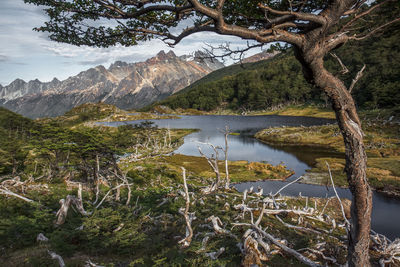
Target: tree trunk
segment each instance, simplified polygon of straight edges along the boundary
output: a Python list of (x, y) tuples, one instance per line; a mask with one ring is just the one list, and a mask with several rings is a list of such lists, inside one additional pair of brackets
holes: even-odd
[(372, 192), (368, 183), (366, 175), (367, 159), (363, 142), (363, 133), (353, 98), (342, 81), (327, 71), (323, 65), (323, 52), (314, 50), (301, 53), (297, 48), (296, 57), (302, 63), (305, 77), (325, 92), (331, 102), (340, 129), (344, 139), (346, 164), (345, 169), (350, 190), (352, 194), (351, 217), (351, 226), (348, 235), (348, 262), (349, 266), (370, 266), (369, 257), (369, 248), (371, 221), (372, 205)]

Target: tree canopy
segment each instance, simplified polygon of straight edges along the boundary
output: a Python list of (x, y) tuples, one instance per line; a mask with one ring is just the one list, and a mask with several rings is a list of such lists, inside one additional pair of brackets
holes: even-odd
[[(389, 0), (367, 1), (363, 0), (321, 1), (306, 1), (302, 0), (280, 1), (270, 0), (262, 1), (186, 0), (157, 1), (144, 0), (140, 1), (132, 0), (97, 0), (89, 1), (81, 0), (77, 1), (63, 0), (23, 0), (27, 3), (46, 6), (45, 11), (49, 17), (49, 21), (35, 30), (49, 32), (52, 40), (74, 44), (105, 47), (120, 44), (126, 46), (136, 45), (140, 42), (155, 38), (160, 38), (171, 45), (176, 44), (185, 37), (196, 32), (215, 32), (221, 34), (238, 36), (242, 38), (255, 40), (259, 43), (266, 43), (276, 41), (283, 41), (299, 46), (304, 45), (305, 34), (322, 30), (325, 36), (322, 40), (328, 43), (331, 49), (350, 39), (361, 39), (376, 32), (386, 25), (399, 21), (399, 18), (389, 18), (378, 26), (374, 23), (360, 29), (357, 25), (361, 18), (367, 19), (373, 16), (373, 11), (388, 2), (396, 2)], [(336, 28), (340, 20), (347, 22)]]

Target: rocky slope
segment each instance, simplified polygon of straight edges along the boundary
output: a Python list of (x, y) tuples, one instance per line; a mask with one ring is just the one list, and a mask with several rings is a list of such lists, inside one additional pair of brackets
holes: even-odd
[(276, 55), (279, 54), (279, 51), (267, 52), (269, 51), (263, 51), (261, 52), (256, 54), (252, 56), (245, 58), (239, 63), (238, 64), (252, 63), (257, 62), (262, 60), (266, 60), (272, 58)]
[(178, 91), (211, 72), (222, 67), (223, 64), (215, 60), (201, 59), (201, 52), (197, 52), (192, 56), (177, 56), (171, 51), (167, 53), (160, 51), (156, 56), (144, 62), (134, 63), (129, 63), (118, 61), (113, 64), (107, 69), (101, 65), (82, 72), (77, 75), (62, 81), (55, 79), (47, 83), (43, 83), (38, 80), (34, 80), (27, 83), (20, 79), (16, 80), (9, 85), (4, 87), (0, 86), (0, 105), (28, 117), (32, 118), (61, 115), (75, 106), (89, 102), (103, 102), (115, 105), (123, 109), (133, 109), (140, 108), (153, 102), (164, 98)]

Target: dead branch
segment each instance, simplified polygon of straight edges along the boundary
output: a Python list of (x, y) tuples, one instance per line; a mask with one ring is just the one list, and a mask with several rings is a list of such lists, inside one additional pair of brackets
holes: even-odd
[(208, 234), (207, 232), (202, 240), (202, 246), (198, 251), (197, 249), (196, 253), (200, 253), (205, 251), (206, 250), (206, 246), (210, 238), (215, 236), (217, 234), (213, 233), (209, 232)]
[(93, 263), (89, 258), (86, 262), (85, 267), (103, 267), (105, 266), (98, 265), (95, 263)]
[(288, 247), (281, 242), (280, 242), (275, 238), (271, 235), (267, 233), (258, 226), (254, 224), (251, 226), (266, 238), (275, 245), (277, 246), (287, 253), (293, 256), (300, 261), (305, 264), (309, 266), (316, 267), (322, 267), (322, 266), (313, 261), (312, 261), (296, 251)]
[(334, 53), (330, 53), (330, 55), (336, 59), (340, 65), (342, 69), (340, 72), (341, 74), (345, 74), (349, 72), (348, 68), (344, 65), (340, 58)]
[(183, 248), (190, 246), (190, 244), (192, 240), (193, 235), (193, 231), (191, 225), (192, 221), (196, 218), (195, 217), (193, 212), (191, 217), (191, 215), (189, 215), (190, 199), (186, 179), (186, 171), (184, 167), (181, 167), (182, 171), (184, 186), (186, 202), (186, 205), (183, 213), (182, 213), (185, 219), (186, 223), (186, 237), (178, 242), (180, 245), (181, 243)]
[[(112, 191), (117, 189), (123, 186), (127, 186), (126, 185), (125, 183), (121, 184), (120, 184), (113, 188), (109, 190), (99, 203), (95, 208), (96, 209), (98, 209), (104, 201)], [(128, 184), (129, 186), (133, 184)]]
[(61, 206), (56, 215), (57, 219), (55, 222), (56, 225), (60, 225), (64, 223), (68, 213), (69, 207), (72, 205), (76, 207), (79, 213), (80, 213), (84, 216), (87, 216), (91, 214), (91, 212), (86, 212), (83, 207), (82, 198), (82, 187), (80, 183), (79, 185), (78, 194), (78, 198), (75, 197), (70, 195), (67, 195), (66, 199), (61, 199), (59, 202)]
[(338, 261), (334, 258), (330, 257), (324, 255), (321, 251), (309, 248), (303, 248), (305, 249), (301, 249), (297, 251), (308, 251), (315, 254), (320, 255), (324, 260), (329, 261), (333, 264), (336, 264), (337, 262)]
[(23, 196), (17, 194), (11, 191), (4, 187), (2, 187), (1, 189), (0, 187), (0, 192), (1, 194), (13, 196), (28, 202), (34, 202), (34, 201), (30, 199)]
[(225, 250), (224, 246), (223, 248), (222, 246), (218, 251), (214, 252), (205, 253), (205, 255), (209, 257), (213, 260), (217, 260), (217, 259)]
[(336, 190), (334, 182), (332, 176), (329, 164), (326, 161), (326, 166), (327, 164), (329, 174), (333, 189), (340, 205), (342, 214), (344, 219), (346, 230), (348, 233), (350, 229), (350, 222), (347, 220), (342, 202)]
[(372, 248), (376, 251), (380, 253), (380, 256), (379, 263), (381, 267), (385, 267), (388, 263), (390, 267), (393, 263), (393, 266), (397, 266), (396, 263), (400, 265), (400, 239), (395, 239), (393, 242), (387, 238), (383, 235), (374, 232), (374, 231), (370, 231), (372, 232), (371, 237), (373, 244)]
[(36, 239), (38, 243), (39, 242), (48, 242), (49, 240), (43, 233), (39, 233)]
[(281, 188), (274, 194), (272, 196), (274, 197), (278, 195), (282, 190), (291, 185), (304, 178), (302, 177), (304, 176), (301, 176), (299, 177), (293, 181), (287, 184)]
[(65, 265), (64, 261), (61, 256), (57, 254), (54, 252), (48, 250), (48, 252), (52, 259), (58, 260), (59, 264), (60, 267), (65, 267)]
[(313, 229), (297, 226), (289, 224), (285, 222), (277, 215), (275, 217), (284, 225), (289, 228), (297, 230), (304, 232), (312, 233), (316, 234), (321, 235), (322, 233)]
[(358, 80), (362, 78), (363, 74), (363, 70), (364, 71), (366, 67), (365, 63), (362, 68), (358, 72), (355, 77), (352, 81), (352, 82), (349, 88), (349, 92), (351, 93), (355, 85), (358, 81)]
[[(260, 237), (258, 233), (251, 229), (249, 229), (244, 233), (243, 238), (243, 251), (241, 252), (245, 255), (243, 255), (242, 266), (252, 266), (256, 265), (258, 266), (262, 266), (262, 265), (261, 261), (265, 261), (268, 259), (266, 253), (270, 252), (269, 251), (269, 245), (265, 244)], [(260, 251), (259, 246), (264, 250), (264, 253)], [(260, 243), (261, 241), (262, 245)]]
[(211, 222), (213, 226), (213, 228), (216, 234), (230, 234), (230, 231), (227, 230), (221, 227), (223, 225), (221, 220), (217, 217), (213, 215), (206, 219), (206, 222)]
[(224, 130), (222, 131), (220, 131), (224, 134), (225, 144), (225, 148), (222, 149), (224, 153), (225, 159), (225, 188), (227, 191), (230, 187), (230, 181), (228, 165), (228, 147), (229, 149), (228, 142), (228, 136), (231, 132), (228, 125), (226, 125)]
[(215, 173), (216, 175), (216, 188), (218, 188), (220, 183), (220, 175), (218, 163), (219, 154), (218, 149), (222, 149), (219, 147), (217, 147), (210, 143), (205, 143), (197, 142), (199, 143), (208, 145), (213, 149), (215, 154), (212, 154), (211, 157), (207, 157), (202, 151), (199, 145), (198, 147), (199, 153), (206, 159), (208, 163)]

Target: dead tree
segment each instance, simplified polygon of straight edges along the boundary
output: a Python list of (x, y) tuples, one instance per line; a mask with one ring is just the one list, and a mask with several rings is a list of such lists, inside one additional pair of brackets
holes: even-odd
[(216, 181), (212, 183), (212, 184), (209, 189), (204, 191), (204, 193), (210, 193), (215, 191), (219, 186), (221, 182), (220, 173), (218, 163), (219, 158), (219, 154), (218, 150), (221, 148), (210, 143), (203, 143), (201, 144), (205, 144), (209, 146), (213, 149), (214, 153), (209, 157), (205, 155), (199, 145), (198, 147), (199, 153), (205, 158), (210, 166), (214, 172), (216, 176)]
[(229, 150), (228, 143), (228, 137), (231, 132), (229, 128), (230, 127), (226, 125), (224, 130), (220, 131), (224, 134), (225, 143), (225, 147), (223, 148), (222, 149), (224, 153), (225, 159), (225, 175), (226, 173), (225, 182), (225, 188), (227, 191), (230, 187), (230, 180), (228, 166), (228, 148)]
[(91, 214), (91, 213), (86, 211), (83, 207), (82, 198), (82, 186), (83, 185), (79, 184), (78, 194), (78, 198), (74, 197), (76, 196), (67, 195), (66, 199), (61, 199), (59, 202), (61, 206), (56, 215), (57, 218), (55, 222), (56, 225), (61, 225), (65, 222), (68, 212), (69, 209), (71, 205), (75, 206), (79, 213), (80, 213), (85, 216), (87, 216)]
[[(259, 47), (272, 42), (285, 42), (292, 46), (297, 60), (301, 63), (306, 80), (320, 89), (327, 95), (335, 112), (337, 121), (344, 140), (347, 178), (353, 197), (351, 209), (351, 228), (349, 232), (348, 261), (350, 266), (369, 266), (369, 237), (371, 225), (372, 193), (366, 177), (366, 169), (367, 157), (365, 151), (361, 122), (356, 110), (356, 106), (348, 87), (343, 81), (325, 68), (324, 61), (326, 55), (350, 41), (358, 41), (370, 37), (390, 25), (400, 22), (400, 17), (386, 16), (382, 11), (379, 22), (371, 15), (381, 8), (390, 5), (396, 9), (397, 0), (368, 1), (364, 0), (343, 0), (321, 1), (294, 0), (288, 1), (227, 1), (223, 0), (211, 1), (190, 0), (186, 1), (128, 1), (124, 0), (102, 1), (59, 1), (25, 0), (25, 2), (48, 6), (45, 8), (50, 20), (36, 30), (49, 32), (51, 39), (76, 45), (83, 45), (107, 47), (117, 44), (128, 46), (135, 45), (152, 38), (159, 38), (172, 47), (191, 34), (201, 32), (211, 32), (254, 41), (247, 50), (253, 47)], [(102, 19), (112, 19), (118, 21), (105, 26), (101, 23)], [(243, 54), (243, 50), (238, 51), (228, 51), (220, 56), (228, 56), (238, 52)], [(180, 31), (175, 26), (181, 22), (186, 23)], [(86, 23), (91, 19), (96, 23)]]
[(187, 185), (186, 178), (186, 172), (185, 168), (181, 167), (182, 171), (183, 179), (185, 194), (186, 203), (185, 208), (182, 212), (180, 209), (180, 213), (184, 216), (186, 224), (186, 234), (185, 238), (179, 241), (179, 244), (182, 244), (182, 247), (189, 247), (193, 237), (193, 231), (191, 225), (192, 222), (195, 218), (194, 213), (189, 213), (190, 202), (190, 198)]

